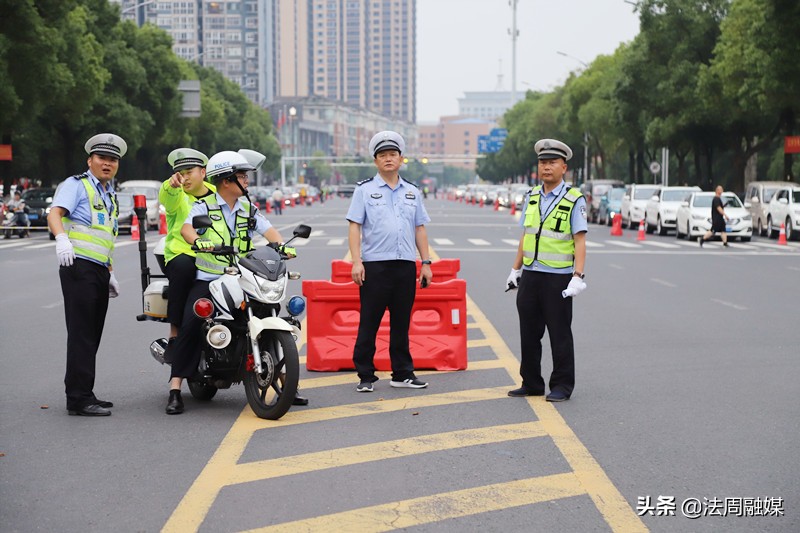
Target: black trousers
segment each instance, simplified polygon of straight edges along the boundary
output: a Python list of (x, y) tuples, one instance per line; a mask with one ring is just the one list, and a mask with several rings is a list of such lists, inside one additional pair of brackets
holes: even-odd
[(97, 401), (93, 391), (95, 380), (96, 356), (101, 340), (109, 302), (109, 284), (110, 274), (108, 267), (77, 257), (70, 267), (61, 266), (59, 270), (65, 312), (67, 335), (67, 352), (65, 380), (66, 405), (68, 410), (80, 409)]
[(167, 313), (169, 323), (179, 328), (183, 321), (184, 311), (186, 304), (188, 295), (195, 282), (196, 272), (195, 257), (184, 254), (180, 254), (172, 258), (166, 265), (165, 273), (169, 281), (169, 295)]
[(414, 368), (409, 346), (409, 329), (411, 310), (414, 302), (416, 287), (416, 267), (414, 261), (386, 261), (364, 262), (365, 280), (360, 289), (360, 321), (353, 356), (354, 365), (361, 381), (374, 382), (378, 379), (375, 375), (374, 357), (376, 350), (376, 338), (380, 323), (387, 308), (390, 314), (390, 338), (389, 351), (392, 369), (392, 380), (399, 381), (414, 377)]
[(549, 383), (550, 390), (562, 390), (568, 397), (574, 389), (575, 375), (573, 338), (571, 329), (572, 315), (572, 298), (563, 298), (561, 292), (566, 289), (571, 279), (571, 274), (557, 274), (523, 270), (516, 301), (519, 317), (521, 340), (521, 361), (520, 372), (522, 379), (522, 385), (532, 391), (544, 393), (544, 381), (541, 374), (542, 347), (541, 340), (547, 328), (552, 351), (553, 369)]
[(194, 314), (193, 305), (198, 298), (205, 297), (210, 297), (209, 281), (196, 280), (193, 284), (186, 300), (183, 314), (183, 318), (178, 335), (174, 341), (174, 346), (171, 350), (172, 360), (170, 378), (176, 377), (187, 378), (192, 376), (196, 373), (200, 359), (201, 338), (203, 321)]

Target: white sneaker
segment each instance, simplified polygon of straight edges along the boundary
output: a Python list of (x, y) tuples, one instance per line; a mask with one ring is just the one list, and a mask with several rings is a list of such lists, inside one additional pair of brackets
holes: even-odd
[(429, 384), (421, 381), (416, 378), (409, 378), (402, 381), (390, 381), (390, 386), (397, 388), (410, 388), (417, 389), (426, 388)]

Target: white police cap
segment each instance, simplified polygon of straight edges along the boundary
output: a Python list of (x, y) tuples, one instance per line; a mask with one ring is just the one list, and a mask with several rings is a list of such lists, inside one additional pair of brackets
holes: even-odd
[(375, 157), (379, 152), (387, 150), (396, 150), (402, 154), (405, 150), (405, 142), (403, 138), (399, 133), (392, 131), (382, 131), (373, 136), (369, 144), (369, 152)]
[(185, 169), (196, 167), (206, 167), (209, 158), (201, 152), (190, 148), (179, 148), (172, 151), (168, 156), (168, 161), (175, 172)]
[(551, 159), (562, 158), (566, 161), (571, 160), (573, 153), (569, 146), (562, 142), (554, 139), (541, 139), (535, 143), (534, 148), (540, 160), (545, 159)]
[(120, 137), (111, 133), (101, 133), (90, 138), (85, 145), (85, 150), (90, 156), (95, 153), (113, 157), (118, 159), (125, 155), (127, 151), (127, 143)]

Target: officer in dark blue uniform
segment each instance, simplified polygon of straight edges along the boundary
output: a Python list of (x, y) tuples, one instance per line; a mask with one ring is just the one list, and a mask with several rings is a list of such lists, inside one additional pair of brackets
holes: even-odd
[(349, 222), (349, 247), (353, 262), (352, 279), (360, 288), (361, 313), (353, 359), (360, 381), (357, 392), (372, 392), (376, 380), (374, 361), (376, 336), (384, 313), (388, 309), (390, 313), (390, 340), (389, 351), (392, 368), (391, 387), (421, 389), (429, 385), (416, 378), (409, 343), (408, 331), (416, 287), (416, 250), (423, 259), (419, 282), (423, 288), (432, 280), (426, 224), (431, 220), (423, 205), (419, 188), (399, 176), (405, 143), (401, 135), (392, 131), (384, 131), (375, 135), (369, 143), (369, 151), (379, 172), (372, 178), (358, 183), (346, 218)]

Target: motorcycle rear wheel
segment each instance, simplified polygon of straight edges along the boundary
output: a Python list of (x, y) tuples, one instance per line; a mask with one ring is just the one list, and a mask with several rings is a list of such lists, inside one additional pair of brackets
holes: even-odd
[(186, 380), (191, 394), (195, 399), (203, 401), (210, 401), (216, 394), (219, 388), (198, 381)]
[[(274, 420), (281, 418), (292, 406), (297, 389), (299, 378), (299, 357), (297, 347), (293, 337), (290, 333), (283, 331), (273, 331), (268, 333), (264, 333), (259, 341), (261, 352), (263, 372), (259, 375), (252, 371), (245, 374), (243, 381), (248, 402), (251, 408), (259, 418)], [(264, 362), (266, 357), (271, 357), (274, 363), (274, 370), (270, 379), (268, 367), (272, 366)], [(283, 352), (283, 359), (279, 362), (276, 355), (278, 344)], [(282, 374), (286, 374), (283, 383), (279, 378)]]

